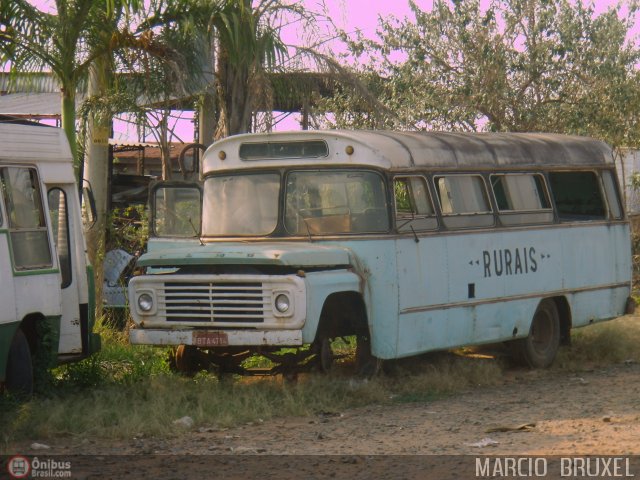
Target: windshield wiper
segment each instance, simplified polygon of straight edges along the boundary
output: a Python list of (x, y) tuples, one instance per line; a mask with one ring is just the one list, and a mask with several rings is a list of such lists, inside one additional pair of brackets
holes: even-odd
[(308, 226), (307, 218), (306, 218), (303, 216), (300, 217), (302, 218), (306, 228), (310, 244), (311, 242), (312, 244), (312, 237), (309, 225)]
[(193, 230), (195, 234), (199, 241), (201, 246), (203, 246), (205, 245), (201, 238), (200, 233), (196, 228), (190, 216), (186, 218), (187, 219)]

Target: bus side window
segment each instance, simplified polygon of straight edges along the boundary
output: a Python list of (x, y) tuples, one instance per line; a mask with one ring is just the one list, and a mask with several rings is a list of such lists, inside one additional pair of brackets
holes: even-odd
[(453, 175), (437, 176), (434, 179), (445, 226), (449, 228), (461, 228), (488, 227), (494, 225), (494, 219), (483, 178), (479, 175), (465, 174), (451, 174)]
[(621, 219), (623, 216), (621, 204), (617, 189), (614, 175), (611, 170), (601, 172), (608, 204), (610, 217), (614, 219)]
[(603, 198), (599, 180), (595, 172), (591, 171), (582, 171), (578, 172), (549, 172), (549, 179), (560, 221), (578, 221), (600, 219), (606, 219), (606, 206)]
[(15, 270), (28, 270), (48, 268), (52, 268), (52, 261), (48, 236), (38, 178), (34, 168), (7, 167), (0, 170), (0, 185), (7, 212), (14, 266)]
[(540, 174), (522, 173), (515, 174), (494, 174), (490, 176), (492, 189), (495, 197), (500, 219), (503, 225), (518, 225), (544, 223), (551, 223), (555, 218), (547, 194), (544, 177)]
[(405, 177), (395, 177), (394, 182), (395, 210), (396, 210), (396, 228), (401, 232), (416, 230), (431, 230), (436, 229), (438, 225), (431, 199), (425, 179), (421, 176), (409, 176)]
[(53, 188), (49, 190), (48, 197), (49, 211), (50, 215), (55, 246), (58, 254), (61, 276), (62, 277), (61, 288), (66, 288), (72, 283), (71, 254), (71, 245), (69, 231), (68, 211), (66, 194), (60, 188)]

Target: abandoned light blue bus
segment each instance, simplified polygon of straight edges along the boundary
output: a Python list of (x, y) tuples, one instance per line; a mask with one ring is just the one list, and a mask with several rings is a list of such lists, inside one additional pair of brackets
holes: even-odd
[[(129, 296), (135, 328), (129, 333), (132, 344), (178, 345), (175, 365), (184, 372), (205, 361), (240, 373), (240, 361), (253, 352), (263, 353), (286, 367), (307, 362), (328, 370), (332, 362), (331, 341), (337, 337), (356, 336), (356, 366), (364, 373), (375, 372), (381, 361), (467, 345), (509, 341), (516, 356), (531, 367), (544, 368), (552, 363), (560, 345), (570, 342), (570, 329), (619, 316), (632, 308), (630, 232), (621, 199), (610, 146), (590, 138), (550, 134), (341, 131), (310, 131), (240, 135), (215, 142), (203, 155), (200, 185), (160, 184), (152, 193), (152, 235), (148, 252), (137, 262), (147, 272), (130, 280)], [(275, 349), (306, 346), (293, 355), (274, 356)]]

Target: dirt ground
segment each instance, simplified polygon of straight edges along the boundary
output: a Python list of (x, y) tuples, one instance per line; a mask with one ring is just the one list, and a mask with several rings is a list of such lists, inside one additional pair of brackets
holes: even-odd
[(503, 385), (479, 388), (427, 403), (405, 403), (388, 406), (373, 406), (340, 412), (324, 412), (312, 417), (276, 419), (229, 429), (199, 428), (172, 439), (134, 438), (123, 441), (90, 441), (56, 446), (57, 452), (91, 454), (184, 454), (367, 455), (493, 454), (504, 455), (584, 454), (615, 455), (640, 454), (640, 364), (632, 363), (576, 374), (540, 371), (515, 370), (507, 372)]
[[(222, 474), (225, 468), (243, 478), (256, 478), (270, 463), (258, 459), (289, 458), (285, 470), (299, 473), (311, 464), (293, 456), (315, 455), (353, 456), (336, 463), (343, 469), (338, 471), (331, 465), (332, 474), (325, 478), (358, 478), (358, 459), (377, 458), (382, 455), (401, 455), (403, 468), (408, 468), (412, 455), (639, 455), (640, 451), (640, 363), (626, 363), (577, 374), (553, 371), (509, 370), (500, 386), (478, 388), (426, 403), (409, 403), (369, 407), (338, 412), (324, 412), (314, 416), (301, 418), (282, 418), (226, 429), (199, 427), (173, 438), (134, 438), (117, 441), (64, 439), (49, 450), (34, 450), (29, 443), (15, 447), (23, 455), (99, 455), (103, 460), (111, 455), (130, 455), (129, 466), (146, 463), (151, 470), (146, 472), (160, 478), (184, 478), (184, 474), (170, 469), (176, 476), (167, 475), (166, 456), (187, 455), (202, 459), (188, 471), (196, 476), (198, 466), (210, 473), (211, 462), (223, 462), (217, 466), (218, 478), (237, 478)], [(106, 460), (97, 477), (87, 474), (84, 478), (115, 478), (117, 469), (122, 467), (122, 462)], [(424, 469), (423, 465), (402, 474), (394, 467), (395, 478), (417, 478)], [(297, 478), (324, 478), (320, 473), (324, 457), (316, 457), (314, 474)], [(373, 466), (378, 475), (366, 478), (384, 478), (385, 466)], [(237, 464), (238, 458), (251, 458), (249, 464)]]

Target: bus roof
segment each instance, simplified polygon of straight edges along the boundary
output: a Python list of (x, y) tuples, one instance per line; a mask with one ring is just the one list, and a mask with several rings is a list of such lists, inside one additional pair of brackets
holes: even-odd
[(37, 165), (42, 180), (46, 183), (66, 183), (75, 181), (72, 156), (65, 133), (62, 129), (36, 124), (27, 125), (21, 124), (0, 122), (0, 164)]
[(60, 162), (67, 163), (71, 162), (71, 152), (64, 131), (58, 128), (35, 124), (29, 125), (10, 123), (0, 123), (0, 157), (0, 161), (21, 162)]
[[(437, 168), (503, 168), (525, 166), (549, 167), (554, 166), (601, 166), (613, 163), (612, 149), (604, 142), (586, 137), (541, 133), (467, 133), (326, 130), (283, 132), (259, 134), (246, 134), (229, 137), (214, 143), (205, 153), (203, 161), (203, 173), (219, 170), (270, 166), (311, 165), (369, 165), (389, 169), (399, 169), (416, 167)], [(324, 143), (325, 150), (317, 148)]]

